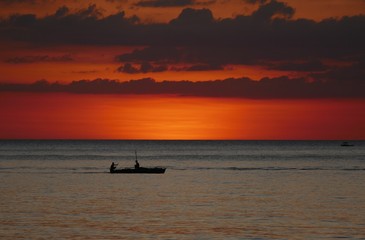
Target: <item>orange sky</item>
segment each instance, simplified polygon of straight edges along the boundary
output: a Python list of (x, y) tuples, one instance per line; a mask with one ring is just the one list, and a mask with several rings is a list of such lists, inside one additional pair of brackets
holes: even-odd
[(131, 95), (127, 96), (109, 95), (42, 94), (21, 94), (1, 93), (0, 98), (0, 107), (1, 111), (0, 120), (0, 138), (5, 139), (133, 139), (345, 139), (363, 139), (365, 132), (363, 125), (365, 121), (364, 100), (256, 100), (201, 98), (191, 97), (157, 96), (143, 96)]

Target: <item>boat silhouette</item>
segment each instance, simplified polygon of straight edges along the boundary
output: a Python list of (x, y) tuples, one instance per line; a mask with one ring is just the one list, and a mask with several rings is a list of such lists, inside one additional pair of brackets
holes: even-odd
[(340, 145), (346, 147), (353, 146), (355, 145), (348, 143), (350, 142), (344, 142)]
[(137, 157), (137, 153), (135, 150), (135, 161), (136, 163), (134, 168), (123, 168), (117, 169), (116, 166), (118, 164), (114, 164), (114, 161), (112, 164), (110, 168), (110, 173), (115, 173), (134, 174), (161, 174), (165, 173), (166, 169), (167, 168), (154, 167), (150, 168), (146, 167), (140, 167), (139, 164)]
[(166, 169), (167, 168), (161, 168), (157, 167), (151, 168), (141, 167), (139, 168), (125, 168), (110, 170), (110, 173), (117, 173), (134, 174), (161, 174), (165, 173)]

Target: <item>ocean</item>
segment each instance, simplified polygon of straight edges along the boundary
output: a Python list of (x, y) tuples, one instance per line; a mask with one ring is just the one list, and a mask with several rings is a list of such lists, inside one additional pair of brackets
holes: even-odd
[[(19, 140), (15, 141), (1, 140), (0, 148), (0, 239), (338, 239), (365, 239), (365, 141), (352, 141), (354, 147), (341, 147), (341, 141), (119, 141)], [(118, 163), (118, 167), (133, 167), (136, 150), (141, 167), (167, 167), (166, 174), (109, 174), (109, 167), (112, 161)]]

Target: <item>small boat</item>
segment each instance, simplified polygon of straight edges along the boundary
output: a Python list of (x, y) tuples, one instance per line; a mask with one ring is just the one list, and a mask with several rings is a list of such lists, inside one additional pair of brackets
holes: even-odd
[(354, 146), (354, 145), (347, 142), (344, 142), (340, 145), (346, 147), (350, 146)]
[(117, 164), (112, 163), (112, 165), (110, 168), (110, 173), (115, 173), (134, 174), (161, 174), (165, 173), (166, 169), (166, 168), (155, 167), (151, 168), (144, 167), (140, 167), (137, 158), (137, 153), (135, 150), (135, 154), (136, 160), (135, 158), (136, 163), (134, 168), (124, 168), (116, 169), (116, 166)]
[(117, 173), (134, 174), (161, 174), (165, 173), (166, 169), (167, 168), (162, 168), (156, 167), (152, 168), (140, 167), (138, 168), (126, 168), (110, 170), (110, 173)]

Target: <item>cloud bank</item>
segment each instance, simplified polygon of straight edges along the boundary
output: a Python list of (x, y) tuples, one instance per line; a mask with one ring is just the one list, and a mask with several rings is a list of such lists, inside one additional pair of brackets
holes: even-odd
[[(345, 81), (326, 81), (326, 76), (320, 76), (324, 81), (310, 82), (303, 78), (289, 78), (284, 76), (276, 78), (264, 78), (258, 81), (247, 78), (231, 78), (222, 80), (200, 81), (196, 82), (188, 81), (167, 81), (157, 82), (151, 78), (147, 78), (122, 82), (117, 80), (103, 79), (73, 81), (69, 84), (51, 83), (45, 80), (38, 81), (32, 84), (22, 84), (0, 83), (0, 91), (7, 92), (61, 92), (91, 94), (168, 94), (184, 96), (211, 97), (238, 98), (263, 99), (287, 99), (332, 98), (365, 98), (364, 82), (354, 79), (360, 87), (354, 89), (351, 84)], [(338, 74), (340, 73), (334, 72), (328, 74)]]
[[(232, 18), (216, 19), (210, 9), (199, 9), (187, 8), (182, 11), (179, 16), (168, 23), (158, 23), (142, 24), (137, 16), (126, 17), (125, 12), (103, 17), (102, 12), (96, 5), (92, 5), (85, 9), (75, 12), (70, 11), (67, 7), (60, 8), (52, 15), (40, 18), (33, 14), (13, 15), (5, 19), (0, 20), (0, 40), (7, 41), (18, 41), (44, 45), (71, 44), (141, 46), (146, 46), (146, 48), (126, 55), (122, 54), (118, 58), (139, 61), (148, 61), (147, 57), (156, 61), (164, 61), (165, 53), (155, 54), (157, 50), (168, 51), (173, 49), (177, 55), (173, 57), (175, 61), (185, 61), (205, 63), (210, 63), (214, 59), (222, 64), (253, 64), (261, 61), (328, 58), (345, 58), (364, 53), (365, 31), (363, 31), (365, 24), (365, 15), (335, 19), (327, 19), (320, 22), (304, 19), (292, 19), (295, 10), (287, 4), (273, 0), (260, 5), (258, 9), (250, 15), (238, 15)], [(147, 55), (153, 53), (152, 57)]]
[[(120, 64), (116, 72), (132, 74), (171, 71), (198, 71), (223, 70), (232, 65), (257, 65), (273, 70), (301, 72), (304, 78), (266, 78), (256, 81), (246, 78), (221, 80), (195, 83), (190, 81), (176, 82), (166, 81), (162, 83), (149, 80), (125, 82), (114, 82), (110, 80), (78, 81), (69, 85), (51, 84), (20, 85), (2, 84), (0, 88), (21, 91), (25, 89), (35, 90), (44, 85), (44, 89), (71, 92), (83, 92), (78, 86), (84, 86), (87, 92), (97, 83), (104, 87), (106, 92), (127, 93), (133, 94), (138, 92), (206, 96), (238, 97), (259, 98), (363, 97), (365, 77), (365, 15), (326, 19), (318, 22), (306, 19), (295, 19), (295, 9), (283, 2), (275, 0), (245, 0), (246, 3), (256, 4), (259, 8), (250, 15), (239, 14), (233, 17), (220, 19), (215, 18), (213, 12), (207, 8), (184, 8), (177, 17), (166, 23), (142, 23), (137, 16), (127, 16), (124, 11), (103, 17), (103, 11), (95, 5), (74, 12), (65, 6), (60, 8), (53, 14), (43, 17), (38, 17), (34, 14), (16, 14), (0, 20), (0, 42), (19, 42), (34, 46), (88, 45), (93, 46), (128, 46), (136, 50), (121, 54), (116, 53), (115, 60)], [(139, 7), (150, 7), (195, 6), (210, 1), (176, 0), (169, 1), (155, 0), (135, 1)], [(38, 62), (72, 61), (72, 57), (27, 56), (6, 59), (5, 62), (14, 64)], [(101, 93), (96, 89), (89, 92)], [(108, 90), (112, 85), (116, 88)], [(337, 62), (331, 65), (327, 62)], [(141, 87), (135, 89), (131, 86)]]
[(195, 1), (193, 0), (144, 0), (136, 3), (135, 6), (144, 7), (179, 7), (184, 6), (193, 5)]

